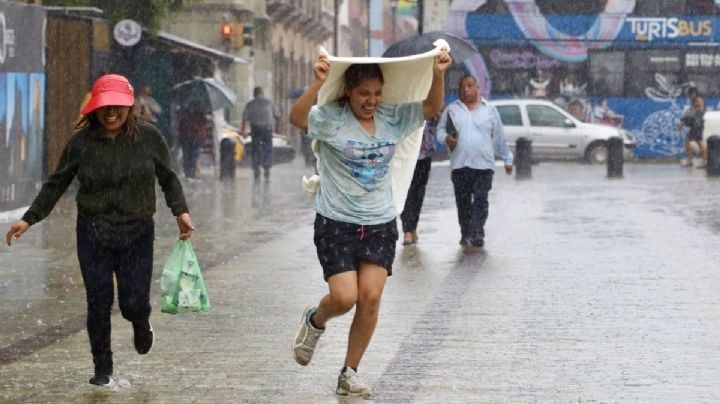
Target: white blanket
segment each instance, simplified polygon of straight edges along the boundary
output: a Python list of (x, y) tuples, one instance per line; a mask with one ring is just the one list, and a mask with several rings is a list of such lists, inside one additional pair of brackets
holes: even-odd
[[(439, 39), (434, 43), (435, 49), (424, 53), (410, 56), (390, 58), (370, 57), (339, 57), (331, 56), (322, 46), (320, 52), (327, 55), (331, 63), (331, 67), (326, 80), (319, 91), (317, 104), (321, 106), (338, 100), (344, 94), (344, 73), (351, 64), (368, 64), (375, 63), (379, 64), (382, 71), (384, 80), (383, 93), (383, 102), (394, 103), (406, 103), (426, 100), (432, 83), (434, 59), (443, 48), (450, 50), (448, 43), (444, 39)], [(397, 213), (401, 212), (404, 207), (406, 197), (413, 175), (422, 139), (423, 128), (421, 127), (408, 136), (397, 146), (390, 170), (393, 193)], [(317, 192), (320, 179), (317, 174), (309, 178), (303, 176), (303, 187), (308, 194), (313, 195)], [(312, 147), (315, 156), (319, 158), (319, 143), (313, 140)]]

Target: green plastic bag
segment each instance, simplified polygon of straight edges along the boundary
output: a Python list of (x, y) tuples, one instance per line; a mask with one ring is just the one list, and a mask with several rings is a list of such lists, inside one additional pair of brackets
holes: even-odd
[(211, 307), (206, 289), (195, 253), (189, 240), (178, 240), (166, 262), (161, 277), (161, 296), (162, 300), (161, 311), (165, 313), (174, 314), (186, 312), (195, 312), (208, 311)]

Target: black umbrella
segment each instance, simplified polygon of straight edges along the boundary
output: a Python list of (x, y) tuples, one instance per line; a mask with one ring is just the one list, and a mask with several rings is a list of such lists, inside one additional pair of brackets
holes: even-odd
[(446, 92), (456, 92), (458, 88), (458, 81), (465, 74), (472, 74), (478, 79), (481, 85), (481, 93), (486, 96), (489, 86), (489, 79), (487, 69), (484, 64), (482, 57), (475, 46), (466, 40), (452, 34), (441, 31), (433, 31), (405, 38), (393, 44), (383, 53), (383, 57), (394, 57), (407, 56), (426, 52), (436, 48), (433, 44), (437, 39), (444, 39), (450, 45), (450, 54), (453, 60), (452, 64), (446, 75)]
[(198, 78), (200, 77), (177, 84), (173, 87), (172, 93), (176, 103), (182, 108), (187, 110), (209, 112), (216, 110), (234, 106), (236, 102), (236, 94), (229, 88), (217, 81), (211, 78)]
[(434, 31), (421, 34), (417, 34), (403, 39), (393, 44), (384, 52), (383, 57), (394, 57), (407, 56), (426, 52), (436, 48), (433, 44), (437, 39), (443, 39), (447, 41), (450, 47), (454, 63), (460, 63), (478, 53), (477, 48), (471, 43), (459, 37), (449, 33), (441, 31)]

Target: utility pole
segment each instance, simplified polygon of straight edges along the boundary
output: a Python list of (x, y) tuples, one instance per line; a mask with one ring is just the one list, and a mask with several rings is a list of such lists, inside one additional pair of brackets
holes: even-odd
[(395, 43), (397, 39), (396, 36), (396, 21), (397, 15), (396, 15), (398, 4), (398, 0), (390, 0), (391, 17), (392, 33), (392, 43)]
[(371, 40), (371, 17), (370, 13), (371, 3), (372, 0), (366, 0), (367, 23), (367, 33), (366, 31), (367, 39), (367, 52), (366, 56), (370, 56)]
[(340, 0), (334, 0), (334, 20), (333, 25), (334, 23), (333, 50), (333, 55), (339, 55), (338, 47), (339, 45), (339, 18)]
[(424, 10), (424, 0), (417, 0), (417, 5), (418, 9), (417, 13), (418, 19), (418, 34), (421, 35), (423, 34)]

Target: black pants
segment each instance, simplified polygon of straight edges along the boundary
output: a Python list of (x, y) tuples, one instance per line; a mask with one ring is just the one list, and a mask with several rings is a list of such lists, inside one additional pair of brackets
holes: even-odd
[(481, 170), (465, 167), (460, 169), (456, 169), (452, 171), (451, 176), (454, 187), (455, 196), (458, 214), (458, 219), (461, 230), (461, 234), (464, 239), (483, 239), (485, 235), (484, 230), (484, 226), (488, 217), (489, 208), (488, 195), (491, 188), (494, 170)]
[(183, 160), (182, 163), (184, 173), (186, 178), (196, 178), (196, 171), (197, 163), (204, 140), (192, 137), (186, 137), (180, 139), (180, 145), (182, 149)]
[(260, 176), (260, 167), (264, 167), (266, 178), (269, 174), (269, 171), (272, 165), (272, 127), (267, 127), (257, 126), (251, 125), (251, 129), (252, 145), (251, 149), (252, 163), (252, 167), (255, 177)]
[(403, 232), (412, 232), (416, 231), (417, 226), (424, 199), (425, 192), (431, 169), (432, 158), (428, 157), (417, 161), (412, 180), (401, 216)]
[(149, 298), (153, 264), (154, 224), (149, 220), (100, 228), (95, 220), (79, 216), (77, 222), (77, 253), (86, 291), (87, 309), (87, 327), (93, 358), (110, 358), (112, 354), (110, 341), (111, 333), (111, 311), (114, 299), (113, 273), (117, 282), (119, 305), (123, 317), (132, 322), (143, 322), (149, 319), (151, 308)]

